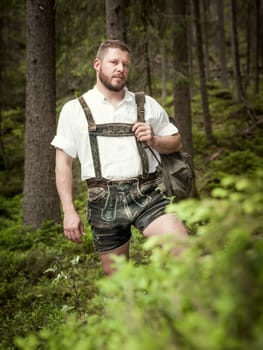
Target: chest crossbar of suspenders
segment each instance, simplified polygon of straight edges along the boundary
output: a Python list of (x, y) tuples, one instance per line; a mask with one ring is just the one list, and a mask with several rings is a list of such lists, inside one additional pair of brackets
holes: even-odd
[[(101, 179), (102, 177), (98, 143), (97, 136), (118, 137), (126, 136), (135, 137), (134, 133), (132, 130), (133, 124), (125, 123), (114, 123), (96, 124), (93, 117), (89, 107), (82, 95), (78, 99), (82, 107), (86, 117), (88, 123), (90, 140), (91, 149), (96, 179)], [(148, 159), (144, 146), (141, 142), (136, 139), (137, 148), (141, 158), (143, 173), (143, 177), (147, 176), (149, 172), (149, 168)], [(145, 100), (144, 93), (137, 92), (135, 95), (137, 106), (137, 121), (144, 122), (144, 104)]]

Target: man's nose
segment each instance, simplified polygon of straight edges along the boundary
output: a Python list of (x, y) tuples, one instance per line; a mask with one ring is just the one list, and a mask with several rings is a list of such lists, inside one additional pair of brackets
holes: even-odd
[(124, 69), (124, 64), (120, 62), (117, 66), (118, 71), (123, 71)]

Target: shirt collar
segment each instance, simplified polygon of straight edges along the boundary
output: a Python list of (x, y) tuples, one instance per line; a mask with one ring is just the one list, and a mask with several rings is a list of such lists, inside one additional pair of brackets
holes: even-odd
[[(128, 89), (127, 87), (124, 87), (124, 98), (120, 101), (120, 105), (121, 104), (125, 102), (129, 102), (128, 103), (133, 101), (132, 94)], [(100, 91), (97, 87), (96, 84), (93, 89), (93, 90), (96, 94), (99, 100), (100, 98), (101, 102), (106, 101), (106, 99), (105, 97)]]

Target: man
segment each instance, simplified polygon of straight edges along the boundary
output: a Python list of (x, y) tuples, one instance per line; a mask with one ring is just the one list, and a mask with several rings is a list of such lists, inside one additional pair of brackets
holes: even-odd
[(87, 103), (96, 124), (123, 123), (131, 127), (132, 136), (128, 135), (102, 136), (97, 137), (99, 163), (101, 176), (96, 176), (96, 161), (92, 152), (90, 131), (84, 111), (83, 106), (78, 99), (67, 102), (62, 109), (59, 119), (57, 133), (51, 144), (56, 147), (56, 183), (64, 214), (64, 235), (74, 242), (81, 243), (83, 232), (83, 224), (75, 209), (72, 188), (72, 162), (77, 155), (81, 164), (81, 174), (82, 180), (86, 180), (88, 185), (88, 218), (93, 234), (95, 249), (100, 256), (104, 273), (108, 275), (113, 272), (112, 261), (112, 254), (129, 256), (129, 242), (131, 235), (130, 229), (133, 224), (147, 237), (172, 233), (181, 238), (187, 237), (186, 229), (180, 220), (174, 215), (165, 213), (165, 207), (169, 202), (159, 190), (163, 184), (156, 170), (158, 165), (156, 160), (144, 146), (148, 161), (148, 175), (143, 174), (143, 165), (139, 149), (142, 144), (150, 146), (158, 153), (168, 154), (180, 150), (182, 146), (181, 137), (176, 127), (170, 123), (167, 115), (163, 108), (151, 96), (146, 96), (145, 107), (145, 122), (137, 122), (137, 110), (134, 93), (130, 92), (126, 87), (131, 61), (131, 53), (129, 47), (124, 43), (118, 40), (110, 40), (100, 45), (93, 66), (96, 72), (96, 86), (83, 95), (84, 103)]

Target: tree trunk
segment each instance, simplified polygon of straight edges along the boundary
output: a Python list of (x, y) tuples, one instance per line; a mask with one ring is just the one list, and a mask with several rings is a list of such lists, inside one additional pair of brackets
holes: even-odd
[(196, 33), (196, 39), (197, 53), (199, 69), (200, 81), (200, 86), (202, 98), (202, 105), (204, 116), (204, 125), (205, 129), (206, 137), (209, 142), (213, 142), (214, 140), (212, 129), (211, 120), (209, 109), (208, 97), (206, 85), (205, 70), (203, 51), (202, 47), (203, 45), (202, 35), (200, 21), (200, 17), (199, 0), (193, 0), (194, 19), (195, 23)]
[(227, 89), (229, 88), (228, 76), (227, 73), (226, 52), (225, 30), (224, 13), (224, 1), (222, 0), (217, 0), (217, 4), (218, 24), (218, 46), (221, 72), (220, 77), (221, 75), (221, 84), (222, 88)]
[(183, 137), (184, 150), (192, 155), (193, 155), (192, 135), (192, 122), (191, 118), (190, 95), (189, 77), (188, 56), (187, 15), (186, 17), (186, 5), (184, 0), (173, 0), (174, 28), (173, 34), (174, 60), (174, 105), (176, 120), (181, 133)]
[(2, 108), (4, 92), (3, 85), (2, 83), (4, 79), (4, 73), (3, 75), (5, 62), (4, 59), (4, 41), (3, 34), (4, 22), (4, 18), (3, 13), (1, 13), (0, 18), (0, 151), (1, 149), (0, 156), (0, 163), (1, 169), (6, 169), (7, 167), (5, 152), (5, 146), (3, 140), (3, 125)]
[(256, 96), (259, 91), (259, 64), (260, 42), (260, 0), (249, 0), (247, 3), (247, 42), (246, 63), (245, 86), (246, 88), (250, 85), (251, 77), (254, 84), (253, 88)]
[(164, 103), (167, 96), (167, 88), (166, 86), (167, 82), (166, 65), (167, 55), (166, 57), (165, 47), (163, 42), (162, 41), (160, 45), (161, 63), (161, 74), (162, 92), (161, 99), (163, 103)]
[[(261, 0), (259, 6), (259, 38), (262, 38), (263, 36), (263, 1)], [(263, 45), (262, 40), (263, 39), (259, 40), (259, 65), (261, 68), (261, 74), (259, 71), (259, 80), (260, 78), (260, 73), (262, 77), (263, 65)]]
[(106, 0), (106, 27), (107, 37), (110, 39), (118, 39), (126, 42), (126, 38), (125, 17), (125, 0)]
[(256, 0), (255, 5), (255, 36), (256, 40), (255, 47), (255, 64), (254, 83), (255, 81), (254, 88), (254, 92), (256, 96), (259, 92), (259, 73), (260, 75), (259, 68), (259, 63), (260, 43), (260, 0)]
[[(173, 16), (174, 23), (173, 28), (175, 28), (173, 32), (174, 72), (174, 104), (176, 124), (177, 124), (183, 139), (183, 150), (189, 153), (191, 157), (192, 168), (194, 169), (193, 154), (192, 129), (191, 109), (190, 100), (190, 90), (189, 71), (188, 48), (188, 37), (187, 28), (188, 30), (187, 22), (188, 20), (186, 2), (183, 0), (173, 0)], [(197, 192), (196, 185), (194, 184), (191, 196), (197, 196)]]
[(55, 133), (56, 126), (55, 99), (55, 56), (54, 52), (55, 32), (55, 1), (47, 0), (42, 0), (42, 3), (32, 0), (27, 0), (27, 75), (26, 98), (26, 116), (25, 139), (25, 168), (24, 187), (23, 210), (24, 225), (36, 228), (40, 226), (43, 220), (48, 219), (58, 222), (60, 220), (59, 209), (59, 203), (55, 185), (54, 166), (55, 161), (54, 156), (54, 149), (49, 145)]
[(187, 1), (186, 4), (186, 9), (188, 18), (187, 23), (187, 30), (188, 52), (188, 56), (189, 76), (189, 80), (190, 96), (193, 97), (195, 93), (194, 85), (194, 81), (193, 76), (194, 78), (193, 59), (194, 54), (193, 51), (193, 28), (192, 13), (193, 13), (191, 1)]
[(251, 44), (253, 41), (253, 30), (251, 34), (251, 27), (253, 26), (252, 22), (254, 22), (254, 17), (252, 20), (251, 1), (249, 0), (246, 5), (246, 14), (247, 18), (246, 27), (246, 66), (244, 80), (244, 82), (245, 92), (249, 86), (250, 82), (250, 77), (251, 71), (250, 73), (251, 67)]
[(238, 103), (244, 100), (242, 85), (240, 68), (239, 55), (238, 41), (237, 22), (237, 13), (236, 2), (235, 0), (231, 0), (231, 31), (231, 35), (232, 57), (233, 62), (234, 84), (234, 101)]
[(151, 71), (150, 54), (149, 45), (148, 32), (147, 13), (148, 7), (146, 2), (143, 2), (142, 5), (142, 18), (143, 32), (142, 37), (144, 48), (145, 57), (146, 67), (146, 75), (148, 90), (149, 95), (152, 95), (152, 82)]
[(209, 49), (209, 30), (211, 27), (208, 22), (209, 14), (209, 7), (208, 0), (204, 0), (202, 1), (203, 7), (203, 27), (204, 45), (204, 58), (205, 66), (206, 80), (210, 80), (210, 68)]

